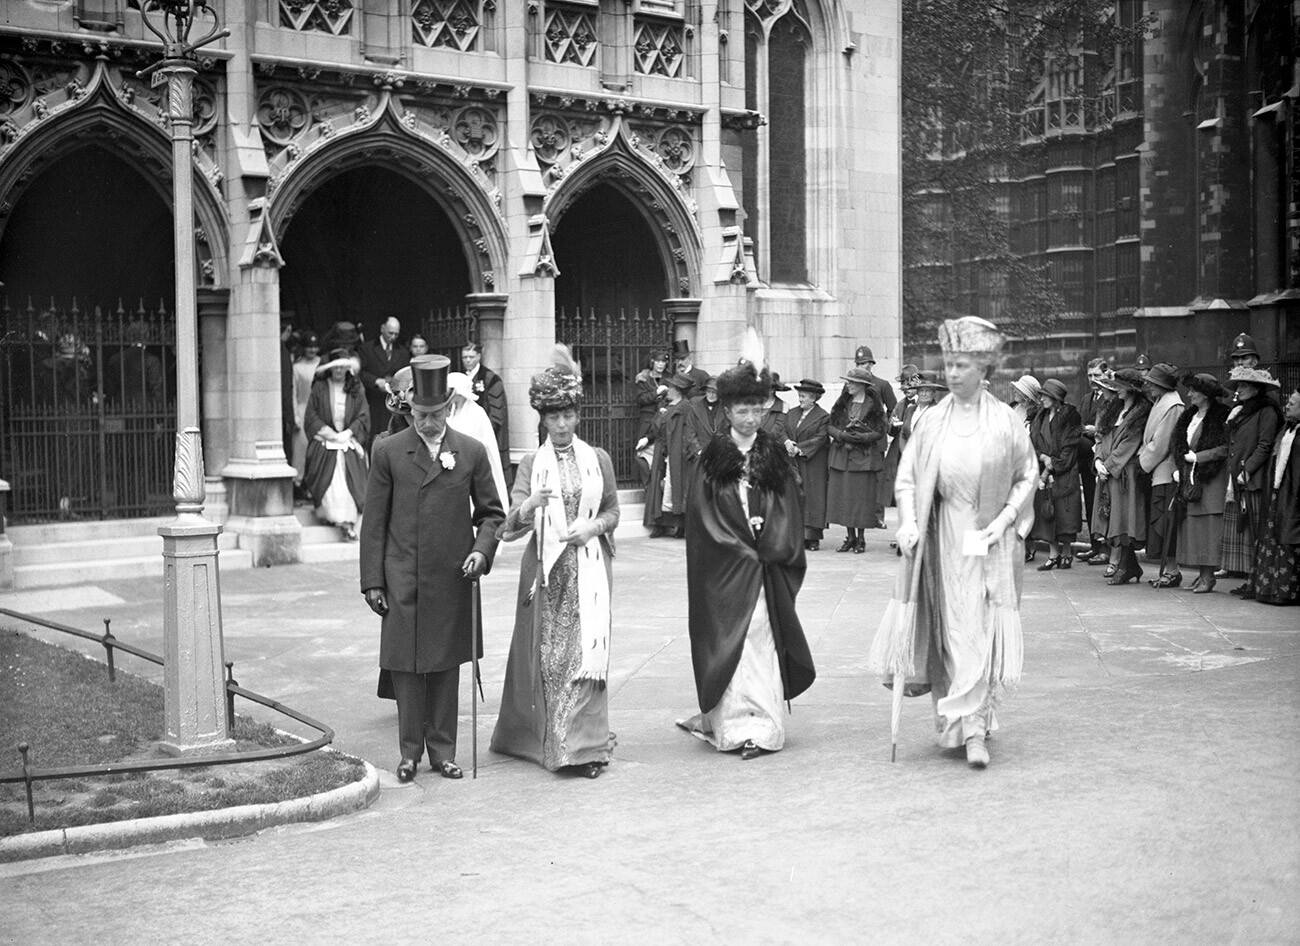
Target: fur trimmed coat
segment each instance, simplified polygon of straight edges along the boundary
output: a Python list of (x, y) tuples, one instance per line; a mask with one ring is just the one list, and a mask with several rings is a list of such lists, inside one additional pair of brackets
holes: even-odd
[[(803, 506), (794, 473), (783, 445), (761, 429), (747, 458), (727, 432), (712, 438), (691, 473), (691, 496), (686, 515), (686, 542), (690, 640), (699, 707), (706, 714), (717, 705), (735, 674), (759, 594), (765, 595), (786, 700), (794, 699), (813, 683), (816, 674), (807, 642), (794, 605), (806, 572)], [(748, 516), (741, 500), (739, 483), (748, 474)]]
[(1259, 491), (1265, 489), (1265, 478), (1274, 443), (1283, 425), (1281, 413), (1276, 404), (1263, 393), (1232, 406), (1226, 422), (1229, 440), (1229, 477), (1237, 477), (1244, 472), (1246, 479), (1245, 491)]
[[(1228, 408), (1217, 401), (1211, 401), (1199, 427), (1189, 442), (1188, 432), (1190, 423), (1197, 412), (1196, 408), (1189, 405), (1176, 422), (1171, 440), (1173, 446), (1171, 451), (1178, 477), (1180, 494), (1187, 500), (1187, 516), (1222, 515), (1225, 507), (1227, 483), (1228, 432), (1227, 427)], [(1195, 452), (1195, 462), (1188, 462), (1184, 457), (1190, 450)]]

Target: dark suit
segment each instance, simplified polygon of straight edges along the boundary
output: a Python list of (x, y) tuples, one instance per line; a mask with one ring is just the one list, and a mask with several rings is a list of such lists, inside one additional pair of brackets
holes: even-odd
[(361, 345), (358, 352), (361, 368), (360, 376), (364, 387), (372, 421), (372, 440), (383, 426), (378, 419), (388, 417), (386, 402), (387, 393), (378, 383), (382, 380), (391, 385), (396, 372), (410, 364), (410, 354), (406, 346), (395, 342), (387, 352), (383, 347), (381, 339)]
[[(1093, 503), (1095, 488), (1095, 457), (1096, 435), (1083, 430), (1078, 446), (1078, 457), (1077, 466), (1082, 486), (1085, 509), (1085, 523), (1093, 522)], [(1096, 426), (1099, 413), (1103, 404), (1096, 389), (1089, 385), (1088, 393), (1081, 402), (1079, 411), (1083, 427)]]
[[(385, 589), (389, 608), (381, 626), (380, 667), (391, 671), (399, 714), (399, 738), (402, 759), (420, 760), (426, 748), (432, 763), (455, 760), (459, 665), (472, 659), (474, 647), (481, 656), (481, 640), (470, 642), (472, 588), (460, 569), (471, 552), (483, 553), (489, 570), (497, 547), (496, 530), (505, 517), (485, 449), (476, 440), (447, 428), (435, 460), (413, 427), (381, 439), (375, 446), (360, 539), (360, 589)], [(441, 461), (449, 453), (451, 468)]]
[(486, 412), (495, 432), (503, 470), (505, 471), (507, 486), (509, 486), (511, 466), (509, 452), (508, 419), (508, 410), (504, 384), (497, 374), (480, 364), (471, 378), (472, 391), (478, 396), (478, 404)]
[(793, 408), (786, 416), (786, 424), (789, 437), (800, 450), (796, 458), (804, 501), (804, 539), (821, 539), (827, 524), (826, 511), (827, 501), (830, 415), (816, 403), (805, 414), (802, 407)]

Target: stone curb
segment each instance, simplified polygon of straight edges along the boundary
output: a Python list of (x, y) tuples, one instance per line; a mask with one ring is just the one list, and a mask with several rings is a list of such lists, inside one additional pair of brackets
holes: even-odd
[(246, 836), (270, 827), (293, 823), (321, 821), (366, 808), (379, 796), (380, 788), (378, 771), (369, 763), (359, 759), (365, 767), (365, 776), (360, 780), (326, 792), (287, 801), (234, 807), (223, 809), (49, 830), (0, 839), (0, 863), (71, 854), (82, 854), (194, 838), (214, 840)]

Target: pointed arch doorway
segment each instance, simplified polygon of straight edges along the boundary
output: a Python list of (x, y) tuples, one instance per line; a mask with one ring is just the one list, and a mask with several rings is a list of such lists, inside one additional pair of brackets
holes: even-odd
[(671, 348), (674, 329), (672, 315), (664, 310), (663, 300), (671, 294), (661, 250), (645, 214), (619, 188), (604, 182), (596, 184), (571, 203), (553, 229), (552, 244), (559, 273), (555, 281), (556, 339), (571, 346), (582, 365), (586, 402), (583, 413), (583, 439), (609, 451), (621, 488), (642, 486), (634, 449), (638, 427), (635, 378), (654, 349)]
[(0, 308), (0, 469), (11, 483), (10, 516), (17, 522), (126, 518), (167, 514), (175, 507), (172, 493), (175, 410), (174, 246), (169, 187), (149, 177), (106, 138), (92, 139), (45, 164), (18, 196), (0, 242), (0, 280), (5, 286)]
[(465, 311), (465, 298), (471, 289), (464, 247), (446, 212), (424, 187), (398, 171), (378, 164), (348, 169), (322, 182), (304, 200), (289, 222), (279, 246), (285, 263), (281, 271), (281, 310), (299, 330), (311, 330), (323, 337), (336, 322), (351, 321), (364, 329), (368, 341), (378, 337), (378, 327), (391, 315), (401, 322), (404, 343), (417, 330), (425, 335), (432, 350), (454, 355), (473, 331)]

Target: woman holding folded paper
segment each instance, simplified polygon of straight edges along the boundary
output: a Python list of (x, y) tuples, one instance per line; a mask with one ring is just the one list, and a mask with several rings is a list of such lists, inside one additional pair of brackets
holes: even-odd
[(608, 677), (614, 528), (620, 522), (616, 480), (610, 455), (576, 437), (582, 391), (581, 376), (566, 347), (557, 345), (554, 366), (533, 377), (529, 392), (531, 406), (539, 412), (548, 437), (539, 449), (520, 463), (515, 477), (510, 511), (497, 536), (504, 542), (528, 536), (522, 562), (515, 623), (500, 711), (491, 744), (492, 750), (536, 762), (552, 772), (566, 768), (586, 778), (597, 778), (610, 760), (614, 742), (608, 726)]
[(1019, 681), (1023, 649), (1019, 608), (1025, 537), (1032, 526), (1037, 461), (1024, 424), (1011, 409), (984, 390), (981, 383), (995, 369), (1004, 339), (995, 326), (981, 319), (970, 317), (943, 322), (939, 335), (951, 396), (928, 410), (916, 425), (901, 461), (895, 488), (901, 522), (896, 539), (904, 556), (894, 591), (872, 648), (871, 661), (892, 687), (896, 674), (905, 677), (907, 696), (932, 692), (941, 747), (964, 748), (970, 766), (983, 769), (989, 760), (984, 738), (998, 726), (993, 710), (1005, 687)]

